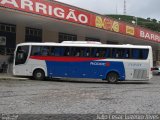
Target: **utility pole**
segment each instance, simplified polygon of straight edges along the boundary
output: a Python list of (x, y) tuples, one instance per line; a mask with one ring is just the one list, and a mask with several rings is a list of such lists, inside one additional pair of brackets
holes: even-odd
[(116, 5), (116, 16), (118, 13), (117, 2)]
[(115, 1), (116, 3), (116, 7), (115, 5), (116, 9), (116, 16), (118, 13), (118, 5), (117, 0)]
[(126, 15), (126, 0), (124, 0), (124, 9), (123, 14)]

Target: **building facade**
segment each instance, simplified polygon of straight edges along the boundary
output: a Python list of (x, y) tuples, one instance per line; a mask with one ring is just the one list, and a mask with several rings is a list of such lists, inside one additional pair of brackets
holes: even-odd
[(149, 30), (135, 25), (112, 19), (108, 17), (79, 8), (73, 6), (58, 2), (49, 0), (0, 0), (0, 55), (8, 55), (12, 54), (15, 48), (16, 44), (24, 42), (51, 42), (74, 41), (101, 41), (102, 43), (113, 44), (125, 44), (148, 45), (152, 46), (153, 50), (154, 57), (154, 64), (160, 64), (160, 33)]

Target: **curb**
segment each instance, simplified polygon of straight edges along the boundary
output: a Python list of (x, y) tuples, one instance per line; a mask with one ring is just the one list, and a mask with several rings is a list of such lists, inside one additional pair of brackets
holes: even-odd
[(8, 76), (9, 77), (5, 76), (3, 76), (1, 77), (0, 75), (0, 80), (28, 80), (29, 78), (20, 77)]

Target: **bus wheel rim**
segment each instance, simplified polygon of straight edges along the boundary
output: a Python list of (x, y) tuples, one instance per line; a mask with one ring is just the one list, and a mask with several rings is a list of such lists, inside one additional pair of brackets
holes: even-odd
[(116, 82), (116, 77), (115, 76), (111, 76), (110, 75), (109, 80), (114, 82), (115, 80)]
[(42, 77), (42, 73), (38, 72), (37, 75), (38, 78)]

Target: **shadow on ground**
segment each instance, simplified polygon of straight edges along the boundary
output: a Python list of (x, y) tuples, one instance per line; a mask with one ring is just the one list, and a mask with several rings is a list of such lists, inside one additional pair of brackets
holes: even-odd
[[(107, 81), (99, 79), (80, 79), (74, 78), (76, 79), (70, 78), (72, 79), (66, 78), (54, 78), (50, 79), (45, 79), (44, 81), (62, 82), (71, 83), (86, 83), (91, 84), (89, 83), (100, 84), (112, 84), (107, 82)], [(117, 81), (119, 82), (115, 83), (116, 85), (125, 84), (134, 84), (138, 85), (139, 83), (139, 85), (144, 84), (153, 84), (149, 81), (136, 81), (132, 80), (134, 81)]]

